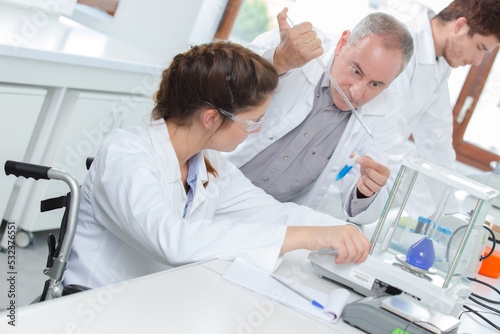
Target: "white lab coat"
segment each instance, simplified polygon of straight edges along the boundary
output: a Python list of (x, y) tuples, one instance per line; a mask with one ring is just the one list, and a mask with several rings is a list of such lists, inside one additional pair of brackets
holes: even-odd
[[(218, 152), (206, 150), (200, 153), (208, 159), (219, 174), (218, 180), (208, 174), (203, 159), (200, 160), (196, 190), (193, 200), (184, 219), (183, 213), (187, 198), (181, 178), (179, 164), (164, 121), (160, 120), (147, 127), (135, 127), (125, 130), (116, 130), (107, 136), (83, 184), (77, 230), (70, 255), (64, 284), (80, 284), (91, 287), (97, 287), (144, 275), (188, 263), (212, 258), (233, 259), (239, 257), (271, 271), (276, 264), (286, 232), (286, 225), (342, 225), (346, 223), (305, 207), (301, 207), (291, 203), (280, 203), (255, 186)], [(207, 187), (202, 186), (209, 179)]]
[[(378, 162), (387, 165), (388, 161), (389, 147), (394, 135), (395, 117), (398, 111), (397, 102), (392, 91), (388, 88), (363, 107), (357, 109), (368, 127), (372, 132), (375, 139), (371, 140), (355, 116), (351, 117), (343, 134), (332, 156), (323, 171), (318, 175), (317, 181), (303, 191), (292, 201), (332, 215), (338, 218), (360, 224), (374, 223), (380, 216), (388, 196), (388, 188), (384, 186), (368, 209), (353, 217), (348, 217), (346, 211), (347, 203), (360, 175), (358, 164), (344, 178), (337, 182), (334, 181), (339, 170), (345, 165), (351, 154), (369, 142), (372, 142), (368, 155)], [(280, 77), (280, 81), (266, 114), (268, 118), (264, 123), (260, 132), (251, 134), (245, 142), (239, 145), (235, 151), (229, 154), (230, 161), (240, 167), (301, 123), (312, 109), (314, 98), (314, 90), (324, 72), (316, 61), (312, 61), (300, 68), (292, 70)], [(261, 55), (267, 50), (275, 49), (279, 42), (279, 33), (277, 29), (260, 35), (249, 47)], [(321, 56), (323, 63), (327, 64), (334, 56), (334, 52), (338, 39), (332, 40), (318, 30), (318, 35), (322, 40), (325, 53)]]
[[(391, 176), (389, 183), (393, 184), (403, 156), (407, 155), (421, 158), (449, 170), (453, 170), (456, 156), (452, 145), (453, 123), (453, 117), (447, 80), (451, 72), (451, 68), (443, 57), (436, 58), (430, 20), (435, 15), (430, 11), (424, 11), (406, 24), (414, 40), (414, 54), (405, 70), (391, 85), (397, 93), (401, 106), (400, 118), (397, 126), (398, 140), (391, 148), (390, 162)], [(439, 199), (443, 190), (432, 185), (418, 184), (412, 196), (418, 196), (419, 200), (413, 200), (409, 205), (414, 207), (416, 213), (426, 216), (433, 214), (435, 207), (432, 203), (436, 203)], [(414, 144), (407, 139), (413, 134)]]

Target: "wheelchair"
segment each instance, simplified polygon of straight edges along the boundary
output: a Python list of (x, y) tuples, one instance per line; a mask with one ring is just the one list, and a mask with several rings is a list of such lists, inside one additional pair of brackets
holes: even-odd
[[(84, 286), (74, 284), (63, 287), (62, 282), (69, 254), (76, 230), (78, 211), (80, 200), (80, 186), (75, 178), (70, 174), (62, 170), (50, 167), (8, 160), (5, 164), (4, 169), (6, 175), (14, 175), (17, 177), (34, 178), (37, 182), (39, 179), (64, 181), (70, 187), (70, 192), (60, 197), (48, 199), (41, 202), (41, 211), (44, 212), (60, 208), (65, 208), (59, 231), (59, 235), (57, 239), (52, 233), (48, 236), (47, 241), (49, 252), (48, 254), (46, 267), (43, 272), (50, 278), (45, 283), (41, 295), (35, 299), (32, 303), (40, 302), (83, 291), (90, 289)], [(94, 158), (87, 158), (87, 169), (89, 169)]]

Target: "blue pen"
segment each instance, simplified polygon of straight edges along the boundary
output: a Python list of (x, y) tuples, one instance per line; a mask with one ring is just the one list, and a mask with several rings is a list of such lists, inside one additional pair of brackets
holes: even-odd
[(343, 178), (355, 165), (358, 158), (367, 154), (369, 146), (365, 145), (351, 158), (349, 160), (343, 168), (341, 169), (336, 178), (335, 181), (337, 181)]
[(321, 309), (324, 309), (324, 306), (312, 298), (305, 294), (300, 291), (291, 285), (291, 284), (279, 277), (271, 274), (271, 276), (279, 282), (287, 287), (299, 295), (311, 302), (312, 305)]

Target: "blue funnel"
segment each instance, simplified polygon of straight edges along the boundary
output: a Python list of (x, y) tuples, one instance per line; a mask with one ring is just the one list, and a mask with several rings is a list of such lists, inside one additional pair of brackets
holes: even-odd
[(427, 237), (424, 237), (408, 248), (406, 256), (406, 262), (411, 265), (418, 268), (425, 270), (429, 270), (435, 262), (435, 254), (433, 245), (433, 241)]

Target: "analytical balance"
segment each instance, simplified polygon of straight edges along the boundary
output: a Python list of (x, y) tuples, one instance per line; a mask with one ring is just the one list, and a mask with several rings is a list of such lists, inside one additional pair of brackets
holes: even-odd
[[(322, 276), (351, 287), (358, 292), (367, 296), (406, 294), (448, 315), (458, 316), (464, 303), (472, 291), (474, 285), (466, 278), (476, 276), (480, 266), (480, 257), (484, 254), (486, 231), (482, 226), (492, 203), (498, 195), (498, 191), (465, 177), (422, 160), (414, 159), (403, 162), (371, 241), (369, 257), (361, 264), (348, 264), (336, 265), (334, 261), (336, 254), (333, 250), (322, 250), (310, 253), (309, 258), (315, 271)], [(420, 217), (418, 212), (412, 212), (410, 204), (422, 198), (417, 190), (423, 185), (430, 186), (434, 192), (439, 191), (441, 197), (432, 209), (433, 215)]]

